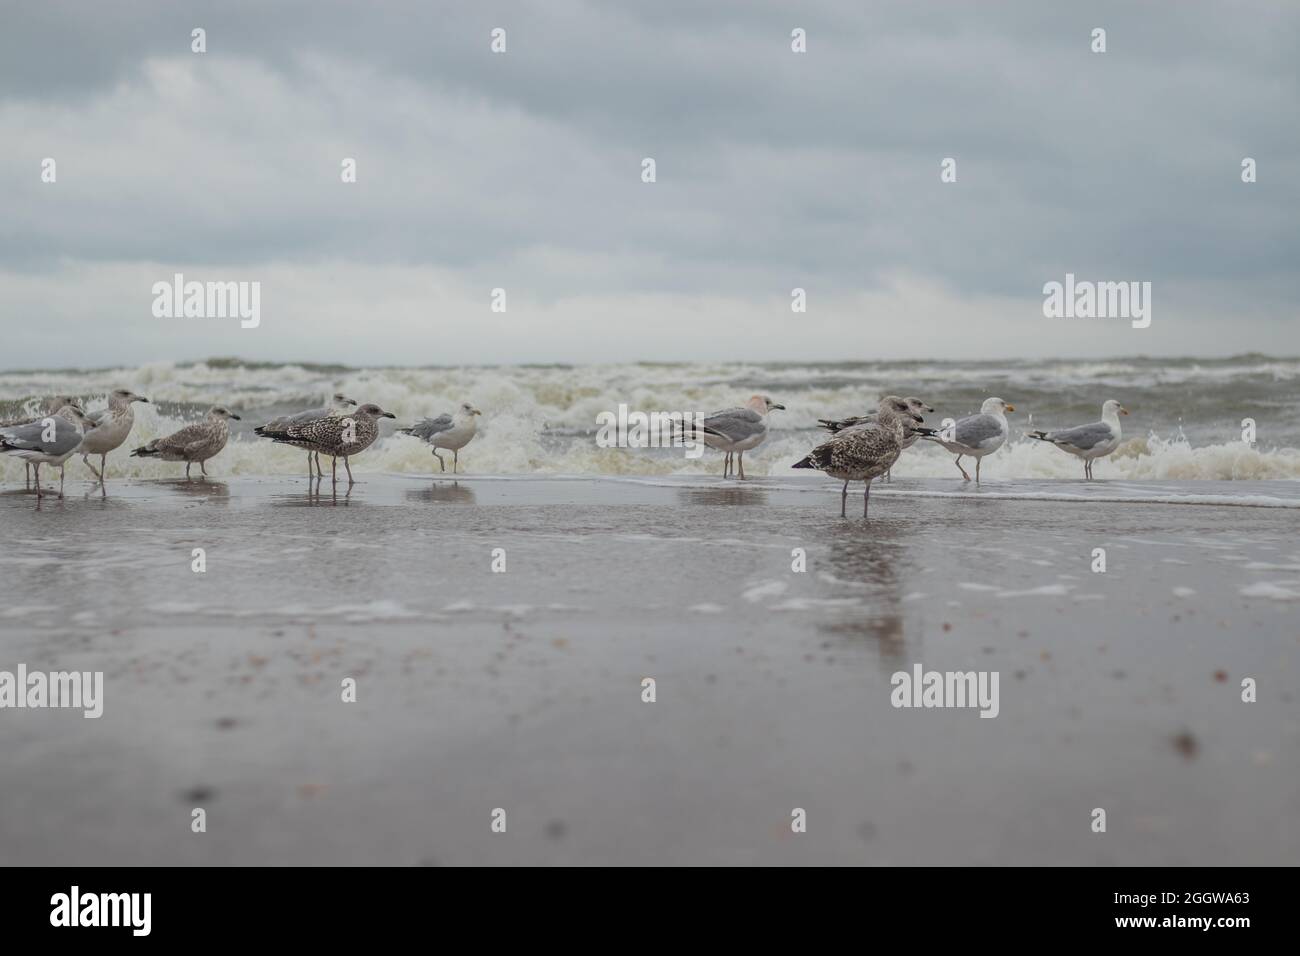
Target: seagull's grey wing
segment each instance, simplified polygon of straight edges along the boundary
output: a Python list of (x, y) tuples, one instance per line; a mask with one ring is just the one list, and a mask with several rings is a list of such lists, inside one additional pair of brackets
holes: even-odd
[(1086, 425), (1050, 432), (1046, 436), (1047, 440), (1057, 444), (1068, 445), (1083, 451), (1088, 451), (1100, 444), (1110, 441), (1114, 436), (1110, 426), (1103, 422), (1094, 422)]
[(703, 423), (705, 430), (718, 434), (733, 442), (741, 441), (760, 433), (766, 428), (763, 416), (750, 408), (736, 408), (717, 413), (705, 419)]
[(452, 417), (448, 412), (435, 418), (427, 418), (416, 424), (409, 429), (403, 429), (409, 434), (427, 441), (436, 434), (449, 430), (453, 427)]
[(873, 412), (863, 416), (854, 416), (839, 420), (819, 420), (820, 426), (833, 433), (837, 433), (843, 430), (865, 424), (870, 424), (876, 422), (876, 416)]
[(304, 411), (288, 417), (285, 424), (298, 424), (313, 420), (330, 416), (333, 412), (332, 407), (325, 407)]
[(956, 443), (973, 448), (979, 448), (986, 442), (1001, 435), (1002, 431), (1000, 421), (992, 415), (978, 414), (958, 420), (955, 424), (954, 433), (954, 439)]
[(32, 423), (11, 426), (0, 430), (0, 442), (11, 448), (18, 449), (37, 449), (42, 443), (41, 438), (43, 427), (40, 422)]
[(59, 455), (70, 451), (78, 446), (82, 439), (82, 433), (78, 428), (62, 417), (54, 416), (54, 435), (51, 441), (45, 439), (47, 428), (43, 419), (33, 423), (4, 429), (0, 429), (0, 445), (16, 451), (35, 451), (44, 454)]

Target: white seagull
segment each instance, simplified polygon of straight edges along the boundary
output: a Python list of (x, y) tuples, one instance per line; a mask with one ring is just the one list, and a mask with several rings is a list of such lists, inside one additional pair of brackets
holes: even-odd
[(43, 497), (40, 481), (39, 469), (42, 464), (57, 465), (61, 470), (59, 498), (63, 498), (65, 464), (81, 444), (84, 433), (92, 424), (78, 404), (70, 403), (65, 405), (54, 414), (27, 424), (0, 429), (0, 453), (15, 454), (34, 466), (37, 498)]
[(400, 428), (400, 432), (420, 438), (432, 446), (433, 454), (440, 461), (441, 470), (445, 473), (445, 462), (438, 453), (439, 448), (453, 450), (453, 473), (458, 473), (458, 453), (476, 434), (477, 418), (482, 412), (467, 402), (462, 404), (455, 413), (445, 413), (435, 418), (427, 418), (409, 428)]
[(979, 482), (980, 462), (983, 457), (995, 451), (1005, 443), (1010, 432), (1005, 413), (1015, 411), (1014, 406), (997, 397), (990, 397), (983, 402), (980, 413), (957, 420), (951, 428), (941, 429), (936, 436), (924, 436), (929, 440), (936, 442), (957, 456), (955, 462), (965, 480), (970, 481), (970, 476), (959, 463), (962, 456), (970, 456), (976, 459), (976, 482)]
[[(134, 418), (132, 403), (137, 402), (149, 403), (148, 399), (125, 389), (120, 388), (112, 391), (109, 396), (107, 409), (87, 415), (92, 424), (86, 432), (77, 453), (82, 455), (83, 461), (103, 484), (106, 471), (106, 454), (124, 444), (133, 426)], [(100, 470), (96, 469), (89, 459), (91, 454), (98, 454), (101, 458)]]
[(724, 463), (724, 479), (734, 470), (732, 454), (736, 455), (735, 462), (739, 469), (739, 479), (744, 480), (743, 453), (758, 446), (766, 439), (768, 431), (766, 416), (772, 410), (785, 410), (785, 405), (773, 402), (768, 396), (753, 395), (744, 406), (718, 411), (704, 419), (702, 424), (687, 426), (686, 433), (710, 447), (726, 452)]
[[(26, 415), (0, 422), (0, 428), (9, 428), (33, 423), (56, 413), (67, 404), (75, 404), (80, 407), (79, 400), (73, 396), (57, 395), (43, 403), (41, 414), (35, 415)], [(25, 463), (25, 474), (28, 486), (30, 485), (32, 465), (30, 461)]]
[(1119, 416), (1130, 414), (1119, 401), (1112, 399), (1103, 403), (1101, 421), (1057, 431), (1035, 431), (1030, 433), (1030, 437), (1051, 443), (1084, 461), (1085, 479), (1092, 479), (1092, 464), (1095, 459), (1109, 455), (1119, 446), (1122, 437)]

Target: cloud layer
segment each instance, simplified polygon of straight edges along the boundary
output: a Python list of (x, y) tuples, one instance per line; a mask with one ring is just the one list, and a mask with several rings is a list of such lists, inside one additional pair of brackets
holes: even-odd
[[(254, 358), (406, 364), (629, 360), (931, 357), (1300, 352), (1297, 300), (1297, 7), (1277, 3), (1156, 5), (865, 4), (845, 3), (377, 3), (25, 5), (9, 13), (0, 43), (0, 313), (7, 328), (0, 366), (66, 366), (233, 354)], [(1153, 282), (1153, 326), (1135, 331), (1124, 321), (1043, 319), (1041, 286), (1071, 271), (1084, 278)], [(243, 331), (235, 320), (152, 318), (150, 285), (177, 272), (190, 278), (261, 281), (263, 325)], [(809, 313), (791, 314), (790, 289), (807, 289)], [(506, 28), (508, 53), (490, 53), (489, 31)], [(1259, 182), (1240, 182), (1242, 157), (1258, 160)], [(206, 29), (208, 53), (190, 53), (190, 29)], [(957, 183), (939, 182), (942, 158), (957, 159)], [(357, 159), (358, 183), (340, 182), (342, 158)], [(1108, 53), (1090, 52), (1090, 31), (1106, 28)], [(808, 53), (790, 52), (792, 28), (807, 30)], [(58, 183), (40, 182), (43, 158), (57, 160)], [(495, 287), (507, 289), (508, 312), (488, 310)], [(641, 182), (641, 159), (656, 159), (658, 182)]]

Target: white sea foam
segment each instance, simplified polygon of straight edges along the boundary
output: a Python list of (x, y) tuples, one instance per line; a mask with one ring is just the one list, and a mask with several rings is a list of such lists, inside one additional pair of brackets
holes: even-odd
[(1300, 600), (1300, 590), (1296, 589), (1297, 582), (1287, 582), (1283, 584), (1271, 582), (1258, 582), (1239, 589), (1239, 594), (1245, 597), (1269, 599), (1283, 601)]
[[(1053, 409), (1054, 391), (1075, 388), (1088, 392), (1129, 387), (1155, 375), (1172, 396), (1165, 402), (1174, 412), (1136, 406), (1122, 448), (1096, 465), (1096, 478), (1109, 480), (1300, 479), (1300, 449), (1286, 446), (1286, 429), (1295, 418), (1294, 382), (1300, 380), (1300, 361), (1246, 357), (1233, 363), (1175, 363), (1155, 369), (1143, 360), (955, 365), (936, 363), (786, 365), (709, 364), (353, 369), (285, 365), (263, 366), (216, 361), (192, 364), (154, 363), (139, 367), (86, 371), (11, 372), (0, 374), (0, 400), (12, 401), (64, 391), (83, 396), (89, 410), (104, 407), (107, 390), (122, 385), (149, 396), (155, 404), (136, 406), (136, 427), (125, 445), (109, 457), (110, 476), (175, 477), (183, 465), (127, 456), (131, 449), (198, 419), (210, 404), (223, 403), (243, 416), (228, 447), (208, 466), (213, 475), (303, 474), (306, 454), (250, 435), (252, 427), (275, 415), (321, 405), (336, 389), (394, 412), (400, 425), (449, 410), (468, 399), (484, 410), (478, 435), (461, 453), (461, 467), (471, 474), (562, 474), (622, 476), (716, 475), (722, 457), (711, 451), (693, 461), (679, 450), (598, 448), (594, 439), (597, 414), (625, 403), (637, 409), (684, 409), (707, 412), (738, 404), (754, 392), (767, 392), (788, 407), (772, 414), (770, 440), (744, 456), (746, 472), (754, 477), (791, 474), (790, 466), (828, 436), (815, 427), (819, 417), (861, 413), (888, 389), (921, 394), (938, 407), (934, 419), (965, 414), (979, 404), (975, 398), (945, 400), (954, 389), (1002, 388), (1010, 381), (1039, 389), (1039, 407), (1011, 395), (1022, 410), (1035, 412), (1034, 426), (1060, 424), (1064, 413)], [(1275, 382), (1280, 390), (1274, 407), (1260, 408), (1260, 448), (1239, 441), (1237, 415), (1224, 422), (1186, 422), (1177, 396), (1242, 380)], [(1056, 448), (1024, 437), (1030, 420), (1018, 412), (1011, 417), (1012, 441), (982, 463), (985, 479), (1079, 479), (1081, 463)], [(354, 472), (426, 473), (438, 470), (427, 445), (408, 436), (390, 433), (353, 461)], [(893, 470), (894, 478), (959, 478), (950, 454), (924, 441), (905, 452)], [(23, 463), (0, 455), (0, 481), (22, 480)], [(77, 459), (68, 462), (70, 476), (89, 475)]]
[(742, 594), (743, 598), (751, 602), (757, 602), (772, 597), (776, 597), (784, 593), (788, 587), (787, 582), (775, 581), (763, 582), (747, 589)]

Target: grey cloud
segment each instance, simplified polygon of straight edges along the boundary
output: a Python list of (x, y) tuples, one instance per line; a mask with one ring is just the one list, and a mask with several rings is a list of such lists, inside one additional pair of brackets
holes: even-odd
[[(6, 269), (37, 275), (59, 262), (154, 262), (211, 267), (352, 262), (452, 270), (469, 289), (507, 283), (549, 303), (577, 294), (673, 293), (751, 298), (783, 294), (795, 283), (841, 297), (886, 287), (899, 273), (927, 277), (961, 295), (1037, 299), (1042, 283), (1065, 273), (1170, 284), (1217, 283), (1218, 298), (1270, 309), (1279, 330), (1295, 327), (1298, 185), (1295, 64), (1300, 10), (1279, 3), (1150, 5), (765, 3), (628, 3), (164, 3), (24, 5), (8, 15), (0, 41), (0, 114), (8, 147), (0, 157), (0, 254)], [(33, 171), (44, 154), (60, 160), (58, 192), (42, 187)], [(345, 190), (338, 182), (338, 159), (357, 156), (362, 182)], [(486, 52), (491, 27), (507, 27), (511, 52), (500, 58)], [(193, 71), (195, 88), (159, 80), (159, 65)], [(1237, 165), (1246, 154), (1260, 161), (1260, 182), (1243, 187)], [(958, 158), (959, 183), (942, 187), (937, 166), (945, 155)], [(209, 54), (190, 57), (189, 29), (208, 29)], [(1087, 52), (1091, 27), (1107, 28), (1109, 53)], [(808, 29), (809, 54), (789, 53), (791, 27)], [(639, 183), (640, 157), (657, 158), (659, 183)]]

